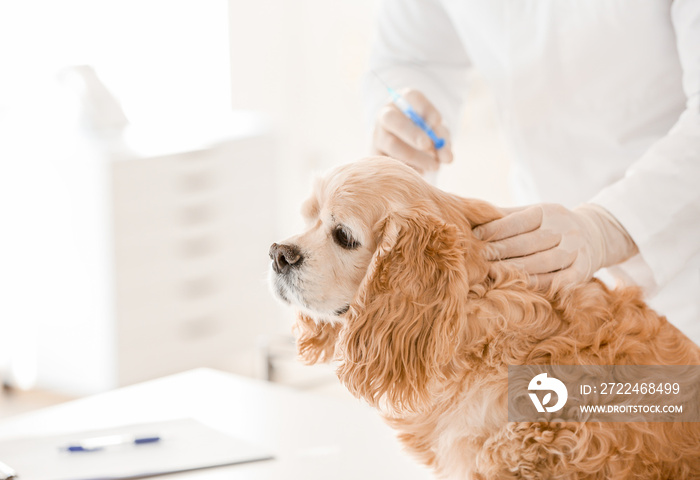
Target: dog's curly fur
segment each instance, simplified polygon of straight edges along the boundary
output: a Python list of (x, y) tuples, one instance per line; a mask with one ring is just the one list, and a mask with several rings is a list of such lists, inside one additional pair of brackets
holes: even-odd
[(529, 286), (524, 273), (513, 269), (494, 270), (483, 254), (489, 245), (472, 235), (472, 227), (503, 216), (498, 209), (484, 202), (462, 198), (434, 189), (408, 168), (390, 159), (374, 158), (341, 167), (325, 179), (317, 196), (322, 203), (332, 196), (348, 199), (376, 237), (377, 247), (357, 293), (342, 321), (327, 322), (300, 312), (295, 327), (300, 357), (308, 363), (337, 360), (339, 380), (353, 393), (379, 409), (410, 452), (445, 478), (498, 479), (667, 479), (700, 478), (700, 423), (546, 423), (507, 422), (507, 366), (530, 364), (593, 365), (700, 365), (700, 348), (647, 306), (638, 288), (609, 288), (598, 280), (547, 291), (537, 291)]

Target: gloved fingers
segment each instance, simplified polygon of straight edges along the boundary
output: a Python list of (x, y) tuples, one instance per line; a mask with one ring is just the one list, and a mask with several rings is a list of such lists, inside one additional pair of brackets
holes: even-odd
[(438, 150), (429, 136), (400, 110), (393, 102), (386, 105), (379, 111), (374, 132), (373, 147), (376, 153), (387, 155), (402, 161), (415, 169), (421, 174), (439, 169), (440, 163), (449, 163), (453, 162), (453, 156), (449, 131), (442, 122), (442, 118), (439, 112), (431, 102), (419, 91), (411, 89), (404, 89), (399, 92), (415, 111), (436, 134), (445, 140), (445, 145)]
[(374, 146), (376, 153), (394, 158), (403, 162), (415, 169), (422, 174), (428, 171), (436, 171), (439, 167), (439, 163), (435, 156), (428, 153), (417, 150), (413, 148), (394, 135), (384, 130), (379, 131), (375, 131)]
[(596, 267), (602, 267), (611, 266), (626, 260), (638, 252), (637, 246), (626, 230), (611, 213), (602, 207), (594, 204), (582, 204), (573, 210), (584, 225), (588, 226), (588, 230), (591, 248), (596, 256)]
[(379, 113), (377, 127), (383, 129), (392, 134), (414, 149), (427, 152), (431, 150), (433, 144), (429, 136), (421, 129), (417, 126), (394, 105), (390, 104), (382, 108)]
[(533, 231), (497, 241), (493, 241), (487, 244), (486, 254), (486, 258), (491, 261), (498, 260), (503, 260), (518, 257), (523, 257), (549, 250), (559, 245), (562, 239), (562, 235), (548, 230), (537, 229)]
[(497, 241), (534, 231), (540, 227), (543, 218), (542, 209), (539, 205), (534, 205), (520, 210), (516, 210), (501, 218), (474, 228), (473, 232), (478, 239), (491, 242)]
[(508, 214), (525, 210), (532, 207), (534, 205), (524, 205), (526, 206), (506, 207), (499, 207), (499, 210), (505, 214)]
[(572, 266), (577, 258), (578, 251), (569, 251), (558, 248), (552, 248), (552, 249), (536, 253), (531, 255), (499, 261), (505, 265), (521, 269), (530, 275), (544, 274), (563, 270)]
[(432, 103), (418, 90), (408, 88), (398, 91), (401, 95), (414, 109), (429, 126), (434, 129), (438, 126), (442, 124), (442, 116)]

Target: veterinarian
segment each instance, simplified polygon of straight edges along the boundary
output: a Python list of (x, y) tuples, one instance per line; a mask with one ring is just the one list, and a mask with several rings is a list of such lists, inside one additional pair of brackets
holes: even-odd
[(518, 263), (530, 273), (533, 282), (541, 286), (587, 280), (603, 266), (618, 280), (643, 286), (651, 305), (700, 345), (700, 0), (596, 0), (592, 1), (564, 0), (467, 2), (452, 0), (386, 0), (382, 4), (370, 67), (387, 83), (399, 89), (435, 132), (449, 141), (437, 151), (428, 136), (387, 100), (386, 90), (373, 74), (367, 76), (366, 97), (374, 127), (373, 148), (378, 153), (398, 158), (425, 174), (453, 160), (449, 136), (454, 129), (466, 91), (468, 70), (478, 68), (496, 94), (499, 118), (512, 151), (512, 189), (520, 208), (508, 209), (505, 218), (477, 227), (474, 232), (495, 246), (492, 261)]

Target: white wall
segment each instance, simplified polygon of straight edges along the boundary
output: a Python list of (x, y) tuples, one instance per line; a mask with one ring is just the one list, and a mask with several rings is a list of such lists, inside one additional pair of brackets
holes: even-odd
[(298, 206), (308, 190), (310, 172), (355, 159), (367, 152), (362, 106), (360, 102), (360, 84), (369, 52), (373, 11), (377, 3), (373, 0), (356, 0), (351, 2), (339, 0), (262, 0), (254, 2), (243, 0), (229, 0), (231, 66), (232, 104), (234, 108), (262, 110), (272, 117), (281, 136), (278, 179), (282, 194), (280, 234), (287, 235), (297, 228)]
[[(298, 207), (308, 191), (311, 172), (366, 156), (369, 151), (369, 128), (365, 125), (361, 91), (361, 84), (367, 68), (379, 0), (303, 0), (299, 1), (279, 0), (229, 0), (231, 32), (232, 103), (234, 107), (261, 110), (270, 114), (277, 124), (282, 146), (278, 174), (282, 194), (280, 233), (285, 236), (300, 227)], [(493, 98), (484, 82), (475, 74), (460, 131), (454, 134), (456, 161), (439, 176), (438, 184), (448, 190), (467, 196), (483, 198), (498, 204), (510, 204), (506, 181), (508, 160), (495, 119)]]

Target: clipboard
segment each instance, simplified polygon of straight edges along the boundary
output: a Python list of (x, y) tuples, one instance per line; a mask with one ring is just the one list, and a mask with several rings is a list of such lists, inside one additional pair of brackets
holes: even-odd
[[(211, 428), (193, 419), (180, 419), (171, 421), (124, 426), (116, 428), (73, 433), (59, 436), (19, 438), (0, 442), (0, 460), (13, 469), (21, 480), (120, 480), (144, 478), (159, 475), (268, 460), (274, 458), (266, 450), (242, 441)], [(140, 445), (121, 445), (97, 451), (71, 452), (64, 447), (88, 438), (126, 434), (131, 435), (160, 435), (161, 441)]]

